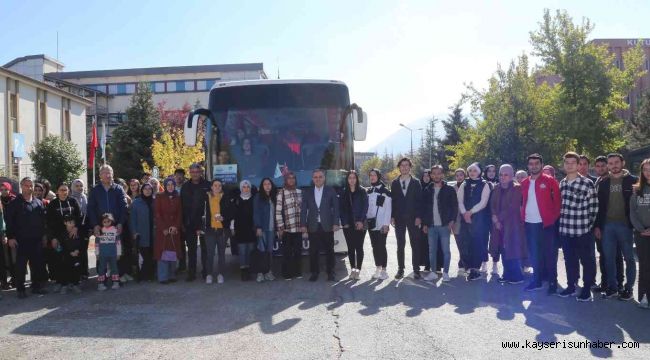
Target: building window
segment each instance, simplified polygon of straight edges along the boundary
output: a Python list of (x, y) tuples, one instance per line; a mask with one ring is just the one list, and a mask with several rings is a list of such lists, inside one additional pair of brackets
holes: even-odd
[(167, 91), (169, 92), (173, 92), (178, 91), (176, 86), (176, 82), (167, 82)]
[(39, 141), (42, 141), (47, 135), (47, 107), (46, 102), (40, 101), (39, 104), (39, 114), (38, 118), (39, 122), (39, 129), (38, 133), (39, 137)]
[(118, 85), (116, 84), (109, 84), (108, 87), (108, 94), (115, 95), (117, 94), (118, 90)]
[(206, 90), (210, 91), (212, 87), (216, 82), (216, 80), (214, 79), (210, 80), (207, 80), (206, 82), (207, 88)]
[(186, 91), (185, 86), (185, 81), (176, 81), (176, 91)]
[(645, 69), (646, 71), (650, 71), (650, 59), (646, 59), (645, 62)]
[(163, 82), (155, 82), (154, 85), (154, 92), (157, 93), (164, 93), (165, 91), (165, 83)]
[(206, 91), (207, 89), (207, 82), (204, 80), (201, 80), (197, 81), (197, 90), (200, 91)]
[(64, 140), (68, 141), (72, 141), (71, 136), (70, 110), (65, 108), (64, 112), (63, 127), (64, 136)]
[(193, 81), (185, 81), (184, 84), (185, 91), (195, 91), (195, 82)]
[(126, 94), (130, 94), (128, 95), (135, 93), (136, 88), (136, 84), (126, 84), (125, 86), (126, 90)]
[(9, 98), (9, 134), (17, 133), (19, 129), (18, 124), (18, 95), (15, 93), (10, 93)]

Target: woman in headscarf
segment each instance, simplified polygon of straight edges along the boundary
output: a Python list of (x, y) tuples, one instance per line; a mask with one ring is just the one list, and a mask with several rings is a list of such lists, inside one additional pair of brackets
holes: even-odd
[(501, 255), (503, 259), (503, 275), (499, 278), (499, 282), (513, 284), (519, 284), (523, 282), (523, 275), (521, 269), (521, 260), (527, 258), (526, 242), (524, 236), (524, 224), (521, 215), (522, 193), (520, 184), (514, 181), (514, 169), (509, 164), (505, 164), (500, 167), (499, 174), (500, 183), (493, 191), (490, 202), (492, 222), (494, 229), (490, 243), (489, 250), (494, 259)]
[[(487, 165), (483, 173), (483, 179), (487, 182), (489, 186), (491, 191), (495, 189), (499, 182), (498, 174), (497, 173), (497, 169), (495, 165), (489, 164), (491, 165)], [(500, 257), (498, 253), (493, 258), (491, 274), (494, 275), (498, 275), (498, 264)], [(483, 260), (480, 271), (487, 274), (487, 267), (488, 257), (487, 252)], [(490, 230), (490, 238), (495, 231), (495, 230), (492, 224)], [(487, 209), (489, 219), (491, 216), (491, 210), (489, 205)]]
[(155, 227), (154, 258), (158, 263), (158, 281), (162, 284), (166, 284), (175, 281), (175, 273), (177, 261), (181, 258), (182, 254), (181, 249), (181, 239), (182, 213), (181, 200), (176, 188), (176, 184), (174, 178), (166, 178), (163, 184), (164, 191), (158, 194), (155, 201)]
[(81, 275), (82, 279), (87, 279), (89, 275), (88, 257), (89, 235), (89, 230), (87, 220), (88, 199), (85, 193), (85, 184), (83, 180), (79, 179), (76, 179), (71, 182), (70, 197), (76, 200), (79, 205), (79, 207), (81, 218), (79, 228), (79, 237), (81, 241), (80, 253)]
[(390, 192), (381, 180), (381, 175), (380, 170), (376, 169), (369, 170), (369, 178), (372, 185), (367, 189), (368, 197), (368, 210), (366, 215), (368, 223), (369, 236), (373, 250), (373, 254), (376, 270), (371, 278), (385, 280), (389, 278), (386, 271), (387, 263), (387, 256), (386, 241), (390, 223), (392, 206)]
[(469, 177), (461, 185), (457, 193), (459, 205), (459, 210), (463, 215), (462, 217), (461, 232), (467, 247), (466, 251), (468, 255), (467, 265), (470, 271), (467, 277), (468, 281), (477, 280), (481, 278), (482, 274), (479, 270), (483, 261), (487, 258), (488, 241), (490, 228), (490, 218), (487, 209), (490, 197), (490, 188), (486, 180), (481, 177), (481, 170), (477, 162), (468, 167), (467, 172)]
[(133, 240), (143, 261), (138, 277), (138, 281), (152, 281), (154, 276), (153, 249), (153, 219), (154, 215), (153, 206), (153, 189), (150, 183), (144, 183), (140, 190), (140, 194), (133, 202), (130, 211), (130, 226)]
[(233, 199), (232, 206), (233, 221), (231, 227), (233, 233), (239, 248), (239, 254), (241, 274), (242, 281), (248, 281), (251, 279), (250, 268), (250, 253), (254, 248), (256, 244), (256, 236), (253, 218), (253, 201), (252, 186), (249, 180), (243, 180), (240, 184), (240, 194)]

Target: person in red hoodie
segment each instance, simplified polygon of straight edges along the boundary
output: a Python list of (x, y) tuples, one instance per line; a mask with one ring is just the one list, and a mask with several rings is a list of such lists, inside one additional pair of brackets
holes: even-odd
[(527, 159), (527, 164), (529, 176), (520, 183), (523, 197), (522, 216), (525, 222), (525, 233), (533, 260), (534, 273), (533, 280), (524, 290), (533, 291), (542, 289), (543, 273), (547, 278), (549, 283), (548, 294), (554, 294), (557, 290), (557, 259), (558, 255), (557, 238), (557, 221), (560, 215), (561, 203), (561, 196), (558, 182), (552, 177), (543, 173), (543, 157), (538, 154), (530, 154)]

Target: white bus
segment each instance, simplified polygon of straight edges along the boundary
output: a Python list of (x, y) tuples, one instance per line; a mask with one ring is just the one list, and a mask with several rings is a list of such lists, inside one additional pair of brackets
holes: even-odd
[[(354, 141), (364, 141), (366, 136), (367, 116), (358, 105), (350, 103), (348, 88), (343, 82), (328, 80), (254, 80), (216, 83), (211, 90), (209, 100), (209, 109), (197, 109), (189, 115), (185, 125), (185, 141), (190, 146), (197, 145), (197, 131), (205, 130), (204, 144), (206, 159), (206, 179), (219, 178), (227, 185), (233, 186), (247, 178), (256, 187), (264, 177), (271, 178), (278, 187), (282, 186), (284, 172), (289, 171), (295, 172), (299, 188), (311, 185), (312, 171), (317, 167), (325, 170), (327, 184), (339, 188), (344, 184), (347, 171), (354, 168)], [(342, 231), (335, 233), (335, 252), (347, 252)], [(207, 119), (202, 130), (200, 119)]]

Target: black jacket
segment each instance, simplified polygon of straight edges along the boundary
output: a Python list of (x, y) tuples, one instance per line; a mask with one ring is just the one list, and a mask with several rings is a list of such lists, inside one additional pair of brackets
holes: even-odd
[(396, 220), (414, 220), (415, 218), (422, 217), (422, 190), (421, 185), (418, 179), (412, 177), (409, 183), (406, 196), (403, 195), (400, 179), (398, 176), (391, 184), (392, 212), (392, 217)]
[(22, 195), (18, 195), (15, 200), (10, 203), (5, 210), (6, 226), (6, 235), (8, 239), (16, 239), (19, 244), (23, 241), (27, 241), (32, 245), (36, 242), (40, 242), (43, 238), (45, 234), (45, 226), (46, 222), (45, 215), (46, 211), (42, 201), (33, 197), (31, 202), (25, 201)]
[(81, 223), (81, 213), (79, 205), (76, 199), (69, 197), (64, 201), (62, 201), (57, 197), (48, 204), (46, 217), (47, 223), (47, 235), (50, 240), (56, 238), (60, 240), (63, 237), (66, 230), (63, 218), (67, 216), (72, 216), (78, 229), (80, 229)]
[(197, 230), (202, 230), (204, 226), (205, 203), (206, 205), (207, 194), (210, 190), (210, 183), (204, 179), (201, 179), (198, 184), (194, 184), (191, 180), (184, 183), (181, 188), (182, 215), (185, 231), (195, 232)]
[[(438, 195), (437, 201), (438, 211), (440, 215), (442, 225), (446, 225), (456, 220), (458, 212), (458, 201), (456, 193), (453, 187), (450, 186), (443, 182)], [(433, 209), (435, 189), (433, 183), (430, 183), (425, 189), (423, 193), (423, 204), (424, 209), (422, 223), (428, 226), (433, 226)]]
[[(607, 177), (598, 182), (597, 194), (598, 196), (598, 212), (594, 226), (602, 229), (606, 222), (609, 197), (610, 193), (610, 186), (611, 178)], [(627, 173), (623, 175), (622, 182), (622, 191), (624, 199), (625, 209), (625, 213), (629, 227), (633, 227), (630, 221), (630, 209), (629, 204), (631, 196), (633, 193), (633, 186), (638, 180), (638, 178), (626, 171)]]
[(368, 209), (368, 197), (366, 189), (360, 187), (353, 193), (345, 189), (342, 193), (339, 200), (341, 225), (344, 226), (348, 225), (353, 226), (355, 222), (365, 222)]

